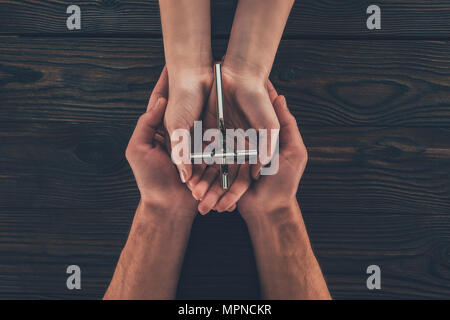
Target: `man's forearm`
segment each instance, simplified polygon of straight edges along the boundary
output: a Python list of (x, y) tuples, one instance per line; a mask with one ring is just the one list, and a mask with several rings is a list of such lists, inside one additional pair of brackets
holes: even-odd
[(190, 232), (194, 215), (192, 214), (184, 215), (179, 212), (172, 214), (166, 210), (150, 207), (140, 203), (133, 221), (129, 236), (121, 255), (113, 277), (104, 299), (171, 299), (175, 297), (179, 274)]
[(236, 11), (229, 43), (224, 64), (228, 68), (240, 73), (249, 73), (264, 78), (268, 78), (280, 40), (294, 0), (284, 0), (280, 1), (266, 0), (240, 0)]
[(319, 265), (313, 253), (297, 201), (290, 205), (273, 212), (256, 214), (247, 222), (255, 253), (264, 298), (269, 299), (329, 299), (330, 295)]
[(159, 0), (166, 62), (170, 79), (176, 77), (184, 76), (183, 73), (188, 72), (202, 73), (211, 71), (212, 62), (211, 39), (210, 0)]

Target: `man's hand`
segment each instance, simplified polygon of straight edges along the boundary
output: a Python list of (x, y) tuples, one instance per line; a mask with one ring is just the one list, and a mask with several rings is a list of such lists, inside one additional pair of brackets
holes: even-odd
[[(238, 202), (238, 209), (246, 222), (252, 241), (262, 290), (263, 298), (268, 299), (331, 299), (325, 280), (310, 243), (308, 235), (296, 197), (299, 182), (304, 171), (307, 161), (307, 153), (295, 119), (289, 111), (284, 96), (279, 96), (274, 99), (274, 108), (281, 126), (280, 137), (279, 170), (275, 175), (263, 176), (251, 186)], [(277, 96), (273, 87), (269, 90), (272, 97)]]
[(145, 114), (140, 117), (127, 149), (126, 155), (135, 176), (141, 195), (141, 200), (135, 214), (126, 245), (123, 249), (111, 282), (103, 299), (174, 299), (180, 270), (185, 250), (196, 211), (196, 203), (186, 186), (181, 182), (176, 168), (172, 162), (165, 148), (164, 132), (162, 126), (162, 121), (167, 104), (168, 82), (167, 71), (165, 67), (160, 78), (153, 91)]
[[(306, 148), (304, 144), (295, 119), (289, 111), (284, 96), (277, 96), (274, 100), (273, 105), (281, 126), (280, 135), (279, 169), (277, 173), (273, 175), (262, 176), (259, 180), (254, 182), (250, 189), (246, 192), (238, 202), (238, 209), (244, 219), (253, 215), (263, 212), (272, 212), (296, 203), (296, 195), (299, 183), (305, 169), (308, 157)], [(275, 89), (269, 83), (272, 98), (276, 96)]]
[(168, 82), (168, 77), (166, 68), (165, 67), (154, 89), (147, 108), (147, 112), (142, 115), (139, 119), (126, 151), (126, 157), (129, 162), (134, 174), (141, 196), (141, 202), (147, 205), (160, 208), (170, 208), (170, 212), (177, 212), (177, 208), (181, 212), (189, 212), (189, 214), (195, 214), (196, 201), (192, 197), (190, 192), (180, 179), (176, 168), (167, 152), (162, 121), (167, 104)]

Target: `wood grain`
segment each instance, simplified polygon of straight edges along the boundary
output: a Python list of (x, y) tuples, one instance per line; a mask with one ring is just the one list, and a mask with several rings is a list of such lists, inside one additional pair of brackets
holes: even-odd
[[(365, 10), (375, 2), (369, 0), (343, 0), (337, 1), (317, 0), (296, 1), (286, 27), (285, 37), (376, 37), (422, 37), (447, 39), (450, 31), (450, 0), (415, 0), (411, 1), (391, 0), (380, 0), (375, 3), (382, 9), (382, 30), (370, 31), (366, 26), (367, 15)], [(158, 1), (129, 1), (113, 0), (77, 1), (82, 13), (81, 31), (68, 31), (66, 25), (66, 8), (74, 2), (66, 0), (62, 1), (0, 0), (0, 34), (50, 34), (54, 33), (70, 35), (97, 35), (156, 36), (161, 36)], [(212, 4), (212, 24), (213, 36), (220, 37), (229, 35), (237, 0), (214, 0)]]
[[(271, 78), (280, 93), (285, 95), (293, 112), (304, 126), (415, 126), (450, 127), (450, 59), (448, 42), (430, 41), (359, 41), (289, 40), (282, 41), (272, 73)], [(120, 39), (18, 39), (3, 38), (0, 53), (0, 121), (47, 120), (78, 122), (131, 121), (137, 118), (143, 111), (150, 93), (164, 64), (162, 40)], [(226, 44), (222, 39), (214, 43), (216, 53), (222, 52)]]
[[(378, 212), (370, 214), (330, 212), (316, 212), (303, 210), (313, 246), (326, 276), (332, 294), (335, 299), (356, 298), (363, 299), (447, 298), (450, 293), (450, 261), (449, 256), (450, 220), (440, 215), (428, 214), (421, 215), (393, 214)], [(134, 210), (110, 209), (64, 209), (9, 209), (0, 211), (0, 233), (2, 237), (0, 244), (1, 264), (0, 298), (40, 299), (44, 298), (73, 299), (97, 299), (102, 297), (110, 280), (122, 247), (125, 242)], [(178, 298), (203, 299), (252, 299), (259, 297), (257, 273), (251, 245), (246, 226), (237, 213), (223, 215), (213, 214), (203, 217), (199, 216), (194, 225), (181, 276), (178, 293)], [(382, 272), (382, 291), (369, 291), (366, 287), (366, 267), (372, 264), (380, 265)], [(66, 267), (72, 264), (79, 265), (82, 271), (82, 290), (66, 290)]]
[[(404, 212), (427, 214), (449, 214), (450, 208), (450, 128), (316, 128), (302, 127), (303, 137), (309, 151), (310, 161), (300, 189), (299, 200), (308, 210), (341, 212), (358, 211), (367, 213), (371, 211)], [(132, 209), (138, 201), (139, 196), (134, 179), (124, 156), (126, 146), (134, 125), (90, 124), (14, 122), (1, 124), (0, 135), (2, 142), (0, 149), (0, 176), (2, 177), (0, 207), (9, 208), (91, 208), (95, 207)]]

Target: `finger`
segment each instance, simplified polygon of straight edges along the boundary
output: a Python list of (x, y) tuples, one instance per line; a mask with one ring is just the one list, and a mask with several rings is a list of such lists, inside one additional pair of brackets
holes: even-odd
[(193, 167), (193, 171), (191, 179), (187, 182), (188, 186), (192, 192), (200, 181), (204, 173), (207, 168), (207, 164), (204, 162), (200, 163), (202, 164), (194, 164)]
[(240, 165), (239, 171), (237, 177), (229, 189), (218, 202), (215, 208), (218, 212), (230, 211), (228, 209), (237, 203), (237, 202), (247, 190), (251, 184), (250, 169), (248, 164)]
[(251, 177), (256, 180), (259, 179), (261, 172), (262, 167), (270, 163), (277, 149), (279, 130), (280, 125), (274, 111), (273, 119), (269, 119), (267, 127), (263, 128), (256, 128), (259, 132), (258, 145), (258, 152), (257, 163), (251, 166)]
[(227, 191), (222, 189), (220, 182), (220, 177), (213, 182), (213, 183), (209, 190), (208, 190), (206, 194), (200, 202), (198, 206), (198, 211), (203, 215), (204, 215), (213, 209), (219, 199), (219, 198)]
[(285, 97), (282, 95), (275, 99), (275, 100), (273, 104), (275, 112), (279, 120), (281, 129), (282, 129), (287, 126), (290, 126), (296, 123), (295, 120), (294, 116), (289, 111)]
[[(200, 181), (205, 171), (208, 166), (204, 160), (202, 158), (202, 162), (199, 164), (195, 164), (195, 161), (193, 165), (192, 175), (188, 183), (191, 190), (191, 192)], [(206, 146), (205, 142), (204, 144), (203, 142), (203, 148), (207, 147)]]
[(226, 211), (231, 212), (235, 211), (237, 206), (236, 204), (233, 204), (231, 207), (226, 210)]
[(288, 108), (286, 100), (284, 96), (279, 96), (274, 103), (274, 109), (280, 123), (280, 144), (282, 147), (297, 144), (304, 145), (295, 117), (291, 114)]
[[(216, 205), (219, 200), (229, 189), (222, 189), (221, 184), (221, 177), (222, 176), (218, 175), (198, 205), (198, 209), (201, 214), (205, 214), (212, 210)], [(235, 178), (238, 171), (237, 167), (235, 170), (229, 170), (229, 181), (234, 181)]]
[(193, 187), (192, 192), (193, 197), (197, 200), (202, 200), (205, 195), (213, 182), (214, 182), (219, 173), (219, 168), (218, 170), (217, 165), (212, 165), (214, 166), (208, 166), (204, 172), (199, 182)]
[(156, 130), (154, 136), (153, 135), (153, 140), (154, 142), (158, 142), (160, 145), (164, 147), (165, 145), (165, 140), (164, 136), (159, 133), (158, 130)]
[(171, 131), (169, 127), (168, 130), (170, 133), (170, 147), (172, 160), (176, 165), (179, 172), (181, 181), (185, 183), (189, 181), (192, 175), (192, 166), (190, 154), (191, 146), (191, 141), (190, 130), (187, 128), (178, 128)]
[(181, 181), (184, 183), (188, 182), (192, 176), (192, 164), (185, 162), (187, 163), (182, 163), (177, 165), (177, 168), (180, 174)]
[(155, 105), (158, 98), (163, 97), (168, 100), (168, 75), (167, 68), (165, 65), (160, 76), (155, 86), (152, 91), (148, 104), (147, 108), (147, 112), (154, 105)]
[(142, 115), (139, 119), (130, 141), (131, 142), (139, 144), (152, 144), (156, 129), (162, 122), (162, 121), (167, 104), (167, 100), (164, 98), (159, 98), (156, 102), (154, 106), (147, 112)]
[(275, 100), (278, 96), (278, 94), (275, 88), (270, 80), (268, 78), (267, 83), (267, 88), (270, 100), (272, 104), (273, 104)]
[(192, 177), (193, 167), (191, 157), (191, 148), (192, 144), (191, 137), (192, 139), (191, 133), (193, 124), (183, 118), (179, 118), (174, 120), (174, 109), (176, 109), (173, 104), (168, 106), (168, 112), (165, 117), (164, 125), (169, 135), (169, 148), (171, 151), (172, 160), (176, 165), (180, 175), (181, 181), (186, 184)]

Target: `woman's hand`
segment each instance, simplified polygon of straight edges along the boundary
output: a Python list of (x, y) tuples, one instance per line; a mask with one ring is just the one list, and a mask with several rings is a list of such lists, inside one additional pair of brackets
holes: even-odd
[[(279, 130), (279, 123), (272, 105), (267, 85), (267, 78), (247, 73), (238, 74), (224, 65), (222, 69), (222, 83), (225, 125), (227, 129), (241, 129), (246, 130), (250, 128), (257, 129), (268, 129), (268, 137), (270, 138), (271, 129)], [(262, 163), (258, 157), (258, 164), (253, 165), (245, 164), (236, 164), (229, 165), (229, 181), (230, 186), (228, 190), (222, 190), (220, 182), (219, 165), (208, 166), (205, 171), (203, 166), (196, 166), (192, 179), (188, 183), (194, 197), (200, 201), (198, 208), (201, 214), (205, 214), (213, 208), (218, 211), (233, 211), (236, 203), (248, 188), (252, 179), (258, 179), (261, 167), (267, 163), (268, 159)], [(202, 118), (204, 129), (211, 128), (217, 128), (216, 90), (214, 85), (210, 95), (208, 104)], [(275, 148), (269, 148), (268, 153), (270, 160)], [(269, 139), (268, 146), (274, 141)], [(257, 146), (251, 146), (254, 150)], [(247, 143), (246, 148), (250, 148)]]
[[(179, 73), (175, 76), (170, 76), (169, 83), (170, 91), (169, 98), (164, 120), (164, 124), (171, 138), (175, 130), (184, 129), (191, 133), (195, 121), (200, 119), (210, 93), (213, 82), (212, 66), (201, 70), (192, 70), (188, 72), (183, 72)], [(184, 183), (190, 180), (192, 175), (192, 166), (189, 162), (185, 161), (182, 163), (178, 164), (178, 168), (182, 182)], [(172, 148), (179, 143), (185, 146), (182, 150), (189, 150), (191, 141), (183, 141), (171, 140), (171, 144)]]
[[(212, 63), (211, 36), (210, 0), (159, 0), (164, 46), (164, 53), (168, 70), (170, 91), (164, 123), (171, 138), (174, 131), (178, 129), (191, 130), (195, 121), (199, 119), (208, 97), (213, 80)], [(192, 173), (192, 165), (185, 160), (182, 164), (177, 164), (180, 176), (183, 182), (190, 180)], [(173, 148), (179, 141), (171, 141)], [(184, 140), (184, 146), (188, 147), (188, 142)]]

